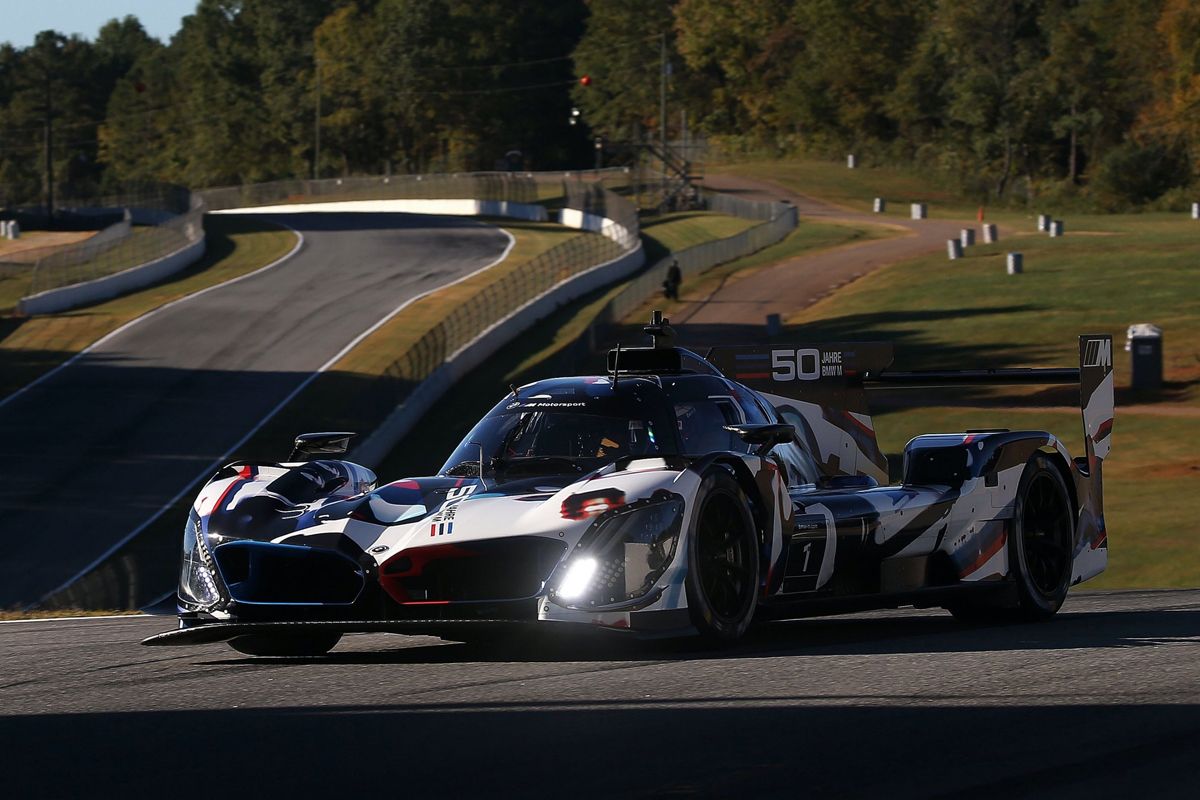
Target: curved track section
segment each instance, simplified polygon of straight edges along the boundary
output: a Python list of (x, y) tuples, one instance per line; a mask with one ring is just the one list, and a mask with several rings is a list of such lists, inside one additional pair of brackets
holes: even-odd
[(174, 649), (140, 647), (138, 639), (173, 626), (171, 617), (0, 624), (0, 738), (5, 744), (5, 793), (12, 798), (109, 794), (172, 794), (173, 787), (206, 786), (218, 797), (247, 785), (280, 797), (344, 794), (348, 785), (386, 786), (405, 797), (667, 797), (1068, 798), (1194, 796), (1194, 769), (1200, 758), (1200, 591), (1073, 593), (1062, 614), (1049, 623), (971, 629), (939, 611), (891, 612), (773, 624), (756, 630), (737, 648), (716, 652), (604, 639), (548, 646), (474, 647), (423, 637), (349, 636), (326, 658), (293, 661), (244, 657), (222, 645)]
[(504, 255), (512, 239), (503, 231), (471, 220), (399, 214), (273, 214), (269, 217), (302, 233), (305, 247), (280, 265), (203, 293), (150, 315), (107, 339), (75, 361), (0, 406), (0, 584), (0, 607), (35, 601), (77, 575), (150, 518), (258, 426), (278, 406), (355, 339), (408, 300), (484, 268)]

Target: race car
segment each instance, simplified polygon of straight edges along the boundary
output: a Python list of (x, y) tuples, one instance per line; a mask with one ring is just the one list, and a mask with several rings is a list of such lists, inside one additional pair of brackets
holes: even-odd
[[(650, 637), (698, 635), (714, 643), (736, 642), (754, 621), (898, 606), (943, 607), (965, 620), (1041, 620), (1056, 614), (1071, 586), (1099, 574), (1107, 564), (1101, 468), (1110, 448), (1113, 413), (1112, 341), (1108, 334), (1079, 337), (1079, 368), (891, 372), (892, 348), (882, 343), (720, 347), (702, 356), (675, 345), (675, 332), (657, 311), (647, 328), (651, 346), (615, 348), (603, 375), (555, 378), (513, 388), (463, 439), (436, 475), (379, 484), (370, 469), (343, 459), (353, 433), (300, 435), (288, 460), (277, 463), (233, 462), (216, 473), (197, 496), (185, 527), (178, 592), (179, 629), (146, 639), (148, 646), (227, 641), (236, 651), (256, 655), (310, 656), (326, 653), (348, 632), (431, 634), (465, 642), (517, 630), (559, 631), (596, 629)], [(868, 387), (1079, 382), (1085, 453), (1074, 459), (1057, 437), (1045, 431), (992, 429), (916, 436), (904, 448), (900, 481), (888, 485), (888, 461), (878, 445), (866, 402)]]

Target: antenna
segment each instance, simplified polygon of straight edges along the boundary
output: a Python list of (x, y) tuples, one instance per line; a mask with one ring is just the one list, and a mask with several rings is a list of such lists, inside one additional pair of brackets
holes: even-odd
[(514, 384), (510, 383), (509, 387), (511, 391), (514, 398), (515, 399), (519, 400), (519, 394), (517, 389)]
[(615, 392), (619, 376), (619, 364), (621, 349), (619, 342), (615, 349), (615, 354), (613, 366), (613, 372), (612, 387)]
[(644, 327), (643, 331), (651, 337), (653, 349), (668, 349), (674, 347), (676, 335), (674, 329), (669, 323), (669, 319), (663, 317), (661, 310), (656, 309), (652, 313), (650, 324)]

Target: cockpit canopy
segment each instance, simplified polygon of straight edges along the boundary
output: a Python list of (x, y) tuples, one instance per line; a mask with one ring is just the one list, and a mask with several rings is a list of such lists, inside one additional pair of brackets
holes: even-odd
[(535, 470), (539, 472), (587, 472), (626, 456), (695, 456), (717, 451), (749, 452), (747, 445), (735, 434), (723, 429), (725, 425), (768, 421), (767, 412), (748, 392), (723, 378), (709, 375), (684, 374), (659, 378), (619, 377), (615, 386), (609, 377), (558, 378), (537, 382), (505, 397), (474, 427), (443, 466), (442, 475), (477, 476), (481, 462), (486, 474)]

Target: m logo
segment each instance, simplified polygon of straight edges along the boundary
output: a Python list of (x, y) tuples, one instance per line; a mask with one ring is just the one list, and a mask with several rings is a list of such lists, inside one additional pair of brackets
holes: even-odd
[(1086, 339), (1085, 352), (1083, 362), (1083, 367), (1102, 367), (1107, 368), (1112, 366), (1112, 339)]

